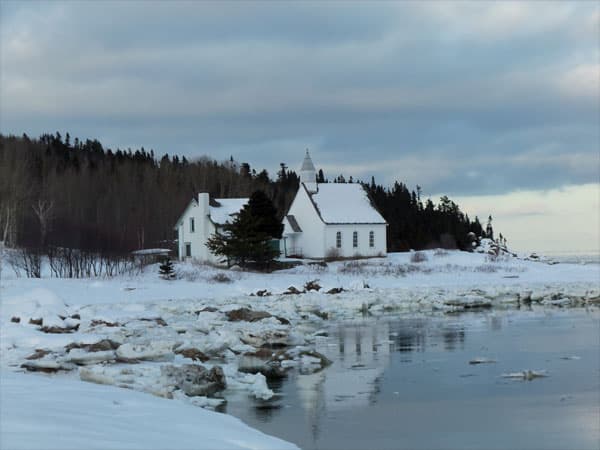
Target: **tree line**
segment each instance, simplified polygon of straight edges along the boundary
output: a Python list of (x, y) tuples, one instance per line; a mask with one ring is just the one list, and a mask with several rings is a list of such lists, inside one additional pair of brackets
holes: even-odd
[[(57, 132), (34, 139), (27, 136), (0, 135), (0, 238), (7, 246), (30, 248), (66, 248), (108, 254), (124, 254), (140, 248), (176, 248), (174, 224), (188, 202), (200, 192), (209, 192), (212, 197), (249, 197), (254, 191), (262, 191), (274, 204), (278, 218), (282, 218), (289, 207), (299, 186), (299, 176), (282, 163), (279, 171), (272, 178), (266, 170), (257, 171), (245, 163), (239, 164), (231, 158), (222, 162), (206, 157), (190, 160), (184, 157), (166, 155), (159, 157), (143, 148), (131, 150), (105, 148), (98, 140), (80, 140)], [(443, 246), (465, 249), (469, 247), (469, 231), (478, 236), (486, 235), (478, 219), (472, 221), (448, 197), (442, 197), (437, 205), (430, 198), (422, 202), (418, 186), (416, 193), (397, 181), (391, 188), (380, 185), (373, 180), (364, 184), (374, 204), (388, 222), (388, 250), (395, 251)], [(333, 182), (357, 182), (339, 175)], [(319, 171), (319, 181), (327, 181)]]

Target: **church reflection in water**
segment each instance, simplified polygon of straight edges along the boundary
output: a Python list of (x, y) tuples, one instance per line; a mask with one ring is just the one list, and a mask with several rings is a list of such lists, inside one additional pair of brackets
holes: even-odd
[(337, 324), (331, 329), (328, 337), (319, 337), (316, 343), (316, 350), (329, 358), (334, 363), (326, 369), (319, 372), (305, 375), (299, 374), (295, 379), (302, 406), (309, 415), (316, 416), (350, 408), (359, 408), (376, 401), (380, 382), (392, 359), (391, 354), (397, 352), (401, 353), (400, 358), (395, 358), (401, 362), (411, 362), (415, 354), (438, 348), (444, 351), (451, 351), (464, 347), (465, 331), (460, 324), (446, 321), (433, 322), (428, 318), (421, 319), (401, 319), (389, 321), (368, 321)]

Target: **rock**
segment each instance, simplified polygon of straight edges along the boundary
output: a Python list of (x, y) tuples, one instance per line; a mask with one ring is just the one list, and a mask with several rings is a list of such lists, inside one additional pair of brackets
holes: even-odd
[(253, 374), (260, 373), (265, 376), (268, 380), (281, 379), (286, 377), (286, 369), (281, 366), (281, 361), (274, 359), (264, 359), (250, 354), (246, 354), (239, 359), (238, 364), (238, 371), (244, 373), (249, 373)]
[(269, 290), (263, 289), (265, 290), (260, 290), (256, 292), (256, 295), (260, 297), (271, 296), (271, 292), (267, 291)]
[(110, 322), (102, 320), (92, 320), (90, 324), (90, 326), (94, 327), (95, 326), (100, 326), (102, 325), (108, 327), (115, 327), (122, 326), (117, 322)]
[(206, 362), (211, 358), (201, 351), (197, 349), (193, 348), (187, 348), (185, 349), (178, 349), (174, 352), (181, 355), (186, 358), (192, 359), (193, 361), (197, 361)]
[(334, 295), (337, 294), (341, 293), (345, 290), (341, 287), (336, 287), (327, 291), (326, 294)]
[(165, 365), (161, 367), (161, 375), (167, 378), (174, 387), (182, 391), (189, 396), (210, 396), (226, 388), (226, 380), (221, 366), (215, 366), (209, 370), (202, 366), (198, 365), (187, 364), (181, 366)]
[(492, 302), (484, 298), (480, 298), (475, 296), (465, 296), (465, 297), (453, 300), (448, 300), (444, 301), (444, 304), (451, 307), (467, 309), (490, 308), (492, 307)]
[(103, 339), (95, 343), (91, 344), (71, 343), (64, 347), (67, 353), (74, 349), (82, 349), (88, 352), (95, 352), (115, 350), (122, 344), (116, 342), (109, 339)]
[(50, 350), (40, 349), (35, 349), (35, 353), (25, 358), (27, 360), (38, 360), (51, 353), (51, 351)]
[(114, 350), (103, 351), (89, 352), (82, 349), (74, 349), (66, 355), (63, 359), (63, 361), (80, 365), (87, 365), (96, 364), (115, 361), (117, 358)]
[(270, 313), (263, 311), (254, 311), (247, 308), (238, 308), (240, 309), (232, 310), (225, 313), (229, 321), (242, 321), (253, 322), (272, 317)]
[(287, 332), (276, 330), (269, 330), (260, 335), (246, 331), (241, 332), (240, 339), (243, 343), (257, 347), (279, 348), (288, 346), (288, 336)]
[(287, 290), (282, 293), (284, 295), (302, 294), (303, 292), (298, 289), (295, 286), (291, 285), (293, 286), (289, 286)]
[(318, 283), (318, 280), (312, 280), (305, 283), (304, 287), (305, 291), (312, 291), (310, 290), (318, 291), (322, 288), (321, 287)]
[(116, 342), (109, 339), (102, 339), (102, 340), (88, 346), (86, 349), (89, 352), (107, 351), (111, 350), (115, 350), (119, 348), (121, 344)]
[(30, 318), (29, 320), (29, 324), (41, 326), (43, 321), (43, 319), (42, 318), (38, 318), (34, 319), (35, 318)]
[(72, 333), (78, 330), (81, 324), (77, 324), (73, 326), (68, 325), (63, 327), (57, 326), (42, 326), (40, 329), (43, 333), (58, 334)]
[(163, 319), (159, 317), (160, 318), (141, 318), (138, 320), (143, 321), (154, 322), (158, 324), (160, 326), (168, 326), (168, 325)]
[(217, 312), (218, 310), (217, 308), (209, 306), (206, 307), (200, 310), (195, 311), (195, 314), (199, 314), (203, 312)]
[(324, 311), (316, 310), (311, 310), (310, 312), (312, 313), (323, 320), (328, 320), (329, 318), (329, 313)]
[(20, 323), (20, 320), (22, 320), (18, 317), (12, 317), (11, 320), (11, 322), (16, 323)]
[(69, 364), (65, 364), (54, 360), (45, 360), (42, 359), (30, 361), (23, 363), (20, 367), (33, 372), (55, 373), (62, 370), (67, 371), (73, 370), (75, 366)]
[(290, 325), (291, 324), (289, 320), (283, 317), (277, 316), (272, 316), (274, 317), (282, 324), (286, 325)]
[(476, 358), (469, 361), (469, 364), (473, 365), (484, 364), (496, 363), (496, 361), (491, 359), (485, 358)]
[(141, 360), (152, 360), (156, 361), (169, 360), (173, 359), (174, 355), (172, 350), (173, 346), (173, 342), (161, 341), (152, 341), (148, 343), (137, 343), (139, 344), (126, 343), (120, 346), (116, 351), (116, 355), (121, 361), (125, 362)]

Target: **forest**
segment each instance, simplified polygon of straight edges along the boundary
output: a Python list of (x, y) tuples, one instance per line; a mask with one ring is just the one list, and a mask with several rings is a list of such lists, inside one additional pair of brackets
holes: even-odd
[[(237, 163), (234, 159), (218, 162), (208, 157), (193, 159), (167, 154), (159, 157), (143, 148), (131, 150), (105, 148), (98, 140), (80, 140), (57, 132), (34, 138), (26, 136), (0, 135), (0, 239), (8, 247), (31, 249), (74, 249), (105, 254), (126, 254), (136, 249), (153, 248), (176, 248), (174, 224), (188, 202), (199, 192), (209, 192), (213, 198), (248, 197), (255, 191), (263, 191), (273, 202), (279, 217), (283, 217), (293, 199), (299, 184), (299, 176), (282, 162), (279, 171), (273, 177), (265, 170), (256, 170), (245, 163)], [(421, 200), (419, 186), (414, 191), (398, 181), (391, 186), (381, 186), (372, 178), (365, 186), (373, 203), (388, 223), (388, 251), (399, 251), (439, 247), (469, 249), (470, 243), (469, 232), (479, 236), (486, 235), (478, 218), (471, 220), (455, 203), (444, 195), (436, 205), (431, 199)], [(342, 174), (337, 176), (330, 182), (360, 182)], [(321, 169), (318, 176), (319, 182), (327, 182)]]

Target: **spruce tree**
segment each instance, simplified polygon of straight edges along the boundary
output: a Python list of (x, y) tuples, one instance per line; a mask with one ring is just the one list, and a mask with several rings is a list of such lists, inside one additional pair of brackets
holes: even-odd
[(273, 248), (270, 243), (271, 239), (270, 235), (261, 230), (262, 223), (261, 218), (253, 215), (249, 207), (245, 206), (237, 215), (233, 221), (223, 226), (223, 230), (212, 235), (208, 240), (206, 245), (211, 252), (218, 256), (222, 256), (227, 263), (228, 267), (235, 265), (242, 267), (251, 267), (266, 268), (279, 253), (279, 251)]
[(254, 217), (257, 222), (256, 227), (257, 231), (264, 233), (272, 238), (280, 239), (283, 231), (283, 224), (277, 216), (277, 211), (272, 202), (263, 191), (258, 190), (253, 193), (249, 199), (248, 206), (251, 215)]
[(167, 280), (171, 280), (175, 278), (174, 267), (173, 269), (173, 264), (170, 258), (166, 257), (163, 261), (159, 267), (159, 273), (162, 278)]

